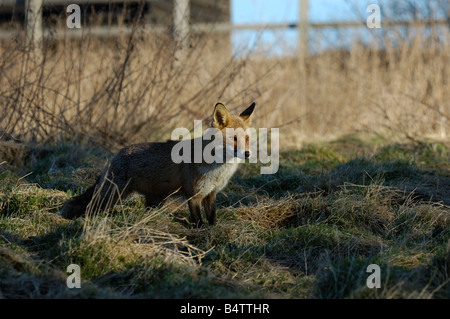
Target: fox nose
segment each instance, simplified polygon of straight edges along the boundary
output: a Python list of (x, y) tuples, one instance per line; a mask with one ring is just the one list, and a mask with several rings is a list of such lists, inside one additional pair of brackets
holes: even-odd
[(251, 152), (249, 151), (245, 151), (244, 156), (245, 154), (245, 158), (250, 158), (251, 156)]

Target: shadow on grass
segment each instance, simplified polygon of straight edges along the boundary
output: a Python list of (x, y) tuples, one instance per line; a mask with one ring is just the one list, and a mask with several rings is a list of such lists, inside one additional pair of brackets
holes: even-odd
[[(8, 277), (15, 279), (14, 288), (22, 284), (33, 293), (18, 289), (7, 296), (19, 295), (35, 297), (65, 295), (63, 270), (71, 263), (83, 264), (84, 275), (92, 289), (85, 296), (143, 297), (154, 298), (205, 298), (266, 297), (273, 293), (286, 297), (351, 298), (395, 297), (415, 297), (444, 296), (448, 291), (449, 252), (445, 248), (449, 238), (446, 207), (432, 204), (437, 201), (447, 206), (450, 202), (450, 178), (445, 172), (418, 164), (418, 159), (426, 161), (430, 151), (411, 150), (420, 155), (410, 155), (409, 150), (387, 147), (369, 156), (350, 158), (336, 150), (309, 147), (304, 150), (283, 153), (279, 172), (274, 175), (259, 175), (259, 165), (243, 165), (224, 192), (217, 197), (219, 225), (199, 230), (189, 227), (187, 206), (175, 209), (158, 222), (157, 230), (168, 230), (208, 253), (203, 259), (203, 264), (193, 267), (164, 259), (157, 255), (143, 258), (127, 257), (120, 249), (127, 249), (128, 242), (114, 242), (107, 245), (84, 243), (80, 237), (83, 231), (84, 223), (82, 218), (63, 225), (48, 216), (46, 204), (53, 197), (37, 191), (23, 194), (8, 194), (9, 202), (2, 203), (2, 218), (11, 219), (10, 230), (0, 230), (4, 255), (15, 256), (22, 262), (15, 263), (9, 258), (0, 259), (12, 266), (3, 272), (0, 280), (10, 283)], [(385, 271), (385, 289), (377, 292), (367, 290), (365, 269), (369, 263), (379, 263)], [(126, 209), (137, 217), (121, 219), (121, 214), (111, 215), (110, 222), (119, 228), (130, 222), (138, 221), (148, 212), (138, 205)], [(64, 175), (53, 177), (44, 172), (45, 185), (50, 186), (72, 178)], [(52, 291), (43, 280), (54, 281), (58, 288)], [(37, 234), (24, 236), (21, 227), (27, 227)], [(75, 180), (74, 184), (68, 184), (70, 189), (78, 189), (82, 184)], [(446, 149), (436, 148), (444, 158)], [(42, 288), (34, 289), (30, 288), (33, 283)]]
[[(232, 193), (227, 195), (235, 200), (233, 193), (242, 193), (246, 190), (258, 194), (275, 198), (283, 197), (288, 193), (303, 193), (321, 191), (328, 193), (335, 191), (345, 184), (368, 185), (375, 183), (395, 189), (406, 194), (413, 193), (416, 198), (426, 201), (439, 202), (450, 205), (450, 176), (446, 176), (445, 171), (419, 168), (415, 162), (400, 160), (395, 160), (377, 153), (369, 157), (357, 157), (353, 159), (343, 160), (338, 156), (332, 158), (316, 159), (312, 161), (307, 159), (298, 162), (287, 160), (281, 163), (279, 173), (272, 175), (253, 175), (255, 168), (249, 168), (250, 163), (242, 170), (243, 174), (232, 179), (232, 186), (227, 189)], [(285, 158), (295, 157), (300, 151), (285, 152)], [(252, 203), (252, 197), (246, 196), (246, 203)], [(310, 156), (316, 156), (314, 152)]]

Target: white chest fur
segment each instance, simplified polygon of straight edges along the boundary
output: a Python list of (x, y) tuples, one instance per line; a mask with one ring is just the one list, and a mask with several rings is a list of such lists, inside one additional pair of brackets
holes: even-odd
[(214, 191), (216, 193), (222, 190), (226, 185), (237, 169), (237, 163), (227, 163), (223, 164), (219, 164), (203, 165), (198, 167), (198, 171), (203, 177), (199, 184), (199, 193), (205, 196), (209, 194)]

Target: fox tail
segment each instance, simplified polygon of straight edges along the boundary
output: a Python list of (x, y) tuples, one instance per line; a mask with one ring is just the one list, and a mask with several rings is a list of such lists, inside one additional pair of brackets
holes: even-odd
[(74, 197), (67, 201), (57, 213), (61, 217), (69, 219), (73, 219), (83, 215), (86, 213), (86, 209), (93, 197), (96, 189), (98, 185), (100, 178), (99, 177), (94, 185), (90, 187), (82, 194), (78, 196)]

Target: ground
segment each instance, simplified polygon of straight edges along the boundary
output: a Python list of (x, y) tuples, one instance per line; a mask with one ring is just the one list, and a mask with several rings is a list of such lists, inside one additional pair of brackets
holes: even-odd
[[(301, 149), (281, 152), (279, 173), (272, 175), (259, 175), (259, 165), (243, 164), (224, 191), (218, 197), (218, 225), (199, 229), (191, 228), (187, 222), (189, 215), (186, 203), (179, 199), (170, 200), (165, 206), (146, 210), (142, 196), (134, 195), (115, 207), (113, 212), (70, 220), (61, 219), (55, 213), (65, 200), (81, 192), (92, 183), (111, 154), (100, 150), (64, 145), (31, 147), (9, 142), (2, 145), (2, 160), (8, 161), (0, 166), (0, 297), (11, 298), (97, 297), (130, 298), (448, 298), (450, 294), (450, 148), (448, 144), (431, 141), (396, 143), (380, 137), (351, 135), (334, 141), (304, 145)], [(69, 264), (80, 265), (82, 289), (69, 289), (66, 284)], [(381, 289), (369, 289), (366, 284), (369, 264), (378, 264), (381, 270)]]

